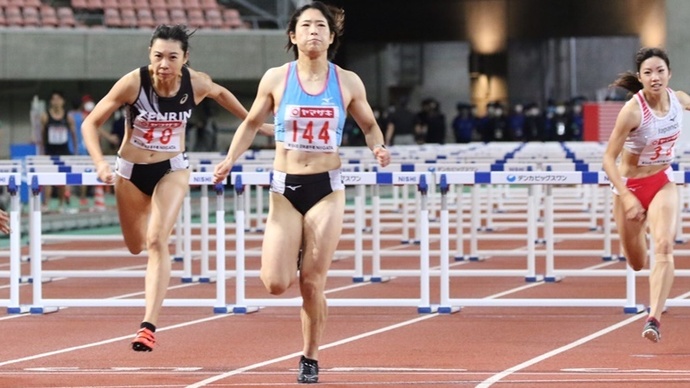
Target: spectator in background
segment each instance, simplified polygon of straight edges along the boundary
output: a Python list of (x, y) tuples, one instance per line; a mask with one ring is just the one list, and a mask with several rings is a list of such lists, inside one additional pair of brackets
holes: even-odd
[(424, 127), (422, 131), (425, 135), (424, 136), (425, 143), (432, 144), (445, 144), (446, 130), (446, 122), (445, 115), (441, 112), (439, 103), (435, 99), (431, 98), (426, 101), (425, 114), (422, 116), (424, 121), (422, 124)]
[(538, 104), (532, 103), (527, 106), (525, 117), (525, 122), (524, 127), (526, 139), (528, 141), (543, 141), (544, 124), (542, 115), (540, 113), (540, 109)]
[[(47, 111), (43, 112), (41, 116), (42, 136), (44, 146), (45, 154), (52, 156), (70, 155), (69, 143), (71, 139), (73, 144), (78, 144), (76, 134), (74, 121), (65, 109), (65, 98), (63, 93), (57, 90), (52, 92), (50, 97)], [(57, 192), (60, 211), (67, 211), (64, 207), (65, 203), (65, 186), (59, 186)], [(53, 191), (51, 186), (45, 186), (44, 203), (48, 209)]]
[(98, 130), (100, 134), (108, 143), (109, 149), (108, 154), (115, 154), (122, 144), (122, 140), (125, 136), (125, 117), (126, 105), (124, 105), (113, 113), (113, 120), (110, 126), (110, 132), (100, 127)]
[(551, 128), (549, 132), (552, 136), (551, 140), (558, 141), (567, 141), (571, 139), (571, 136), (566, 109), (566, 106), (562, 103), (558, 103), (555, 107), (553, 116), (550, 122)]
[(509, 141), (508, 125), (507, 116), (503, 107), (499, 102), (494, 102), (493, 105), (492, 115), (489, 118), (489, 129), (493, 134), (493, 140), (498, 141)]
[(524, 129), (525, 123), (525, 117), (523, 105), (519, 103), (514, 105), (513, 109), (508, 119), (508, 130), (509, 136), (512, 141), (525, 141), (525, 133)]
[[(70, 141), (70, 149), (73, 154), (86, 156), (88, 153), (84, 144), (81, 128), (81, 125), (85, 117), (92, 111), (95, 104), (90, 95), (86, 94), (80, 99), (73, 103), (74, 109), (69, 112), (69, 114), (74, 121), (77, 142), (76, 146)], [(87, 186), (79, 186), (80, 208), (88, 207), (88, 200), (87, 196), (89, 187)]]
[(388, 117), (387, 126), (381, 128), (386, 128), (385, 139), (386, 145), (410, 145), (415, 144), (415, 115), (408, 107), (408, 97), (401, 97), (396, 105), (389, 112)]
[(470, 105), (462, 103), (458, 103), (456, 106), (457, 115), (453, 120), (452, 125), (456, 143), (470, 143), (473, 139), (475, 128), (475, 122)]
[(571, 135), (571, 139), (575, 141), (581, 141), (583, 138), (583, 130), (584, 120), (582, 110), (582, 106), (579, 101), (575, 101), (572, 106), (569, 117), (569, 126)]

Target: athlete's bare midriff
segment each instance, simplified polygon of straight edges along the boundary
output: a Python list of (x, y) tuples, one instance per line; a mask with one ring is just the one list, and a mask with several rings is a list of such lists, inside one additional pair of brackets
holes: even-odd
[(337, 169), (341, 167), (341, 161), (338, 153), (308, 152), (293, 150), (287, 150), (283, 146), (281, 141), (276, 144), (276, 154), (273, 166), (275, 170), (281, 171), (290, 174), (315, 174)]
[[(150, 164), (170, 159), (181, 153), (180, 151), (172, 152), (153, 151), (141, 149), (132, 145), (129, 141), (131, 130), (127, 128), (122, 145), (118, 153), (121, 157), (130, 162), (138, 164)], [(181, 144), (185, 144), (184, 134), (182, 133)]]
[(618, 169), (622, 177), (631, 178), (641, 178), (653, 175), (658, 172), (667, 169), (669, 165), (665, 164), (642, 166), (638, 166), (640, 155), (635, 154), (623, 149), (621, 155), (620, 162)]

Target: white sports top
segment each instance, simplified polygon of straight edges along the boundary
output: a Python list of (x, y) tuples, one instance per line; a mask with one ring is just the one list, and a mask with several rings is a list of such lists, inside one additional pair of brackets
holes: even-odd
[(658, 117), (650, 108), (641, 91), (633, 95), (641, 109), (641, 124), (629, 134), (624, 144), (624, 149), (639, 156), (638, 166), (658, 165), (671, 163), (674, 158), (674, 146), (679, 137), (682, 126), (683, 108), (672, 89), (667, 88), (670, 101), (670, 109), (664, 117)]

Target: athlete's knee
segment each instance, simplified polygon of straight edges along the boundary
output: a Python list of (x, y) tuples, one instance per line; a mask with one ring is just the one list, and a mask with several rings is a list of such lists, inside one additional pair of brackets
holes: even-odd
[(674, 259), (672, 254), (660, 253), (656, 252), (654, 256), (655, 263), (668, 263), (672, 264), (674, 263)]
[(319, 298), (323, 295), (324, 285), (325, 281), (319, 276), (312, 276), (310, 277), (303, 277), (300, 281), (300, 289), (303, 300), (313, 300)]
[(630, 268), (637, 272), (638, 271), (642, 270), (646, 265), (647, 261), (646, 259), (646, 255), (642, 256), (638, 257), (640, 258), (633, 256), (627, 256), (626, 259)]
[(672, 254), (674, 244), (674, 240), (673, 236), (663, 236), (654, 239), (654, 245), (655, 255), (662, 254)]
[(146, 242), (146, 249), (152, 251), (161, 251), (164, 249), (168, 249), (168, 243), (167, 238), (158, 233), (151, 233), (147, 235)]
[(272, 295), (280, 295), (284, 293), (288, 289), (290, 285), (290, 280), (282, 277), (274, 276), (270, 274), (266, 273), (262, 271), (260, 277), (267, 291)]

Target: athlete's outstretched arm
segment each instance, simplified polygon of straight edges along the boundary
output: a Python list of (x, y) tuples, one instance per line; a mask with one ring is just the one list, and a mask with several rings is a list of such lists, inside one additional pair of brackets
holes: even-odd
[(82, 134), (86, 148), (93, 161), (96, 166), (99, 178), (106, 183), (113, 183), (112, 171), (110, 165), (104, 160), (104, 156), (100, 145), (98, 129), (109, 119), (112, 114), (124, 104), (133, 102), (136, 97), (139, 85), (139, 71), (136, 70), (129, 73), (118, 80), (104, 98), (99, 101), (95, 106), (92, 112), (87, 116), (82, 124)]
[(271, 113), (274, 105), (272, 91), (278, 83), (282, 81), (284, 74), (281, 75), (279, 68), (268, 69), (262, 78), (259, 85), (256, 97), (245, 120), (241, 123), (234, 135), (225, 160), (216, 165), (214, 172), (214, 183), (217, 183), (225, 179), (236, 160), (245, 152), (249, 149), (258, 131), (266, 119)]

